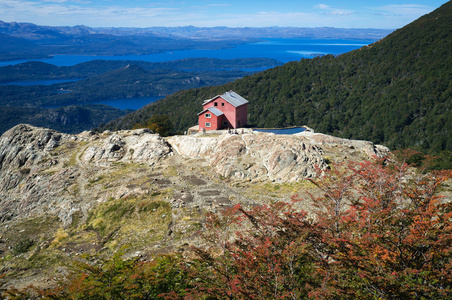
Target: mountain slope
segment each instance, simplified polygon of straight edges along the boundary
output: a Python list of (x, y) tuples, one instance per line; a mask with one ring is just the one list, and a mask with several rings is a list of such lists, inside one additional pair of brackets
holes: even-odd
[(124, 115), (126, 112), (122, 110), (105, 105), (92, 104), (90, 105), (76, 106), (74, 105), (56, 108), (26, 107), (0, 106), (0, 128), (11, 128), (20, 123), (30, 123), (40, 127), (52, 128), (59, 131), (69, 133), (77, 133), (91, 128), (95, 128), (100, 123), (104, 123)]
[(120, 129), (131, 128), (135, 122), (141, 122), (155, 114), (169, 114), (178, 130), (184, 130), (197, 122), (197, 114), (200, 110), (202, 101), (231, 88), (249, 100), (249, 123), (259, 127), (280, 127), (306, 124), (318, 131), (349, 138), (370, 140), (377, 143), (384, 143), (393, 149), (409, 147), (434, 152), (452, 149), (452, 26), (452, 2), (448, 2), (433, 12), (396, 31), (384, 39), (373, 44), (337, 57), (329, 56), (289, 63), (279, 67), (220, 86), (179, 92), (111, 123), (102, 129)]
[[(165, 139), (144, 129), (97, 134), (91, 131), (70, 135), (43, 128), (20, 124), (0, 135), (0, 266), (1, 270), (0, 287), (12, 285), (17, 287), (33, 285), (44, 287), (54, 283), (53, 277), (66, 272), (67, 262), (95, 253), (108, 256), (122, 248), (128, 256), (140, 253), (147, 260), (154, 259), (156, 253), (171, 253), (201, 243), (199, 231), (203, 226), (206, 211), (219, 211), (239, 203), (247, 207), (287, 200), (293, 195), (309, 190), (315, 192), (314, 186), (302, 179), (315, 175), (316, 167), (327, 168), (327, 162), (343, 162), (349, 159), (357, 161), (366, 160), (375, 155), (386, 155), (388, 149), (368, 142), (345, 140), (315, 133), (276, 137), (271, 134), (248, 131), (240, 135), (221, 135), (175, 136)], [(300, 206), (307, 209), (311, 205), (307, 198)]]

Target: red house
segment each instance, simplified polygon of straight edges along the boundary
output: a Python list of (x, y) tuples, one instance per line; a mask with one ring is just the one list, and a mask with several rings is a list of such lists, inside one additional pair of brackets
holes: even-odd
[(247, 111), (248, 101), (233, 91), (230, 91), (208, 100), (205, 100), (203, 104), (203, 111), (198, 114), (199, 118), (199, 131), (208, 130), (216, 130), (230, 128), (239, 128), (247, 125)]

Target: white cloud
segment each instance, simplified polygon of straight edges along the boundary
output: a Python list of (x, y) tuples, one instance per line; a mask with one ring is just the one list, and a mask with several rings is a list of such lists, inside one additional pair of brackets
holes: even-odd
[(324, 10), (331, 9), (330, 6), (323, 4), (319, 4), (315, 6), (314, 7), (314, 8)]
[(403, 16), (401, 15), (410, 16), (420, 16), (428, 13), (433, 10), (431, 9), (433, 8), (425, 6), (423, 5), (408, 4), (404, 5), (388, 5), (380, 7), (377, 7), (373, 8), (377, 13), (378, 14), (398, 16)]
[(209, 4), (206, 6), (213, 7), (227, 7), (231, 5), (229, 4)]
[(60, 3), (64, 3), (68, 1), (66, 0), (41, 0), (44, 2)]
[(353, 15), (352, 14), (354, 13), (352, 11), (338, 8), (334, 8), (328, 5), (324, 4), (319, 4), (313, 7), (316, 9), (319, 9), (323, 11), (327, 11), (323, 13), (330, 15), (343, 16)]
[(332, 15), (344, 16), (348, 16), (353, 14), (353, 12), (346, 10), (333, 10), (328, 13)]

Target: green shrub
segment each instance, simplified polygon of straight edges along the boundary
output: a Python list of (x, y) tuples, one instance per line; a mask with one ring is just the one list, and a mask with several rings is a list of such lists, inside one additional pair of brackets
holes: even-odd
[(23, 238), (25, 239), (22, 239), (14, 245), (12, 249), (14, 254), (17, 255), (19, 254), (28, 252), (28, 251), (35, 243), (34, 241), (28, 238)]

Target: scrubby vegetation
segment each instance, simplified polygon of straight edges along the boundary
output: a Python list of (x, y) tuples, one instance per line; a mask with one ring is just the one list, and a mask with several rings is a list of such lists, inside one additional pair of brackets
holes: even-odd
[[(401, 154), (402, 162), (396, 162), (389, 158), (335, 166), (311, 182), (321, 190), (320, 194), (295, 195), (291, 202), (277, 202), (248, 209), (239, 205), (216, 214), (210, 214), (201, 233), (206, 245), (192, 248), (191, 254), (155, 256), (154, 260), (142, 262), (139, 258), (125, 259), (119, 251), (110, 259), (94, 256), (86, 256), (74, 261), (71, 273), (54, 288), (43, 290), (31, 287), (24, 290), (7, 289), (4, 293), (13, 299), (24, 297), (35, 297), (45, 299), (301, 299), (447, 299), (452, 296), (452, 202), (439, 195), (452, 175), (452, 171), (425, 172), (425, 166), (416, 169), (405, 162), (414, 157)], [(112, 203), (99, 210), (106, 214), (120, 214), (125, 209)], [(309, 212), (298, 209), (296, 204), (311, 200), (315, 207)]]
[(150, 119), (143, 123), (138, 123), (133, 126), (133, 129), (146, 128), (147, 128), (153, 131), (151, 132), (157, 133), (161, 136), (165, 137), (174, 134), (174, 127), (169, 116), (167, 115), (155, 115), (150, 118)]

